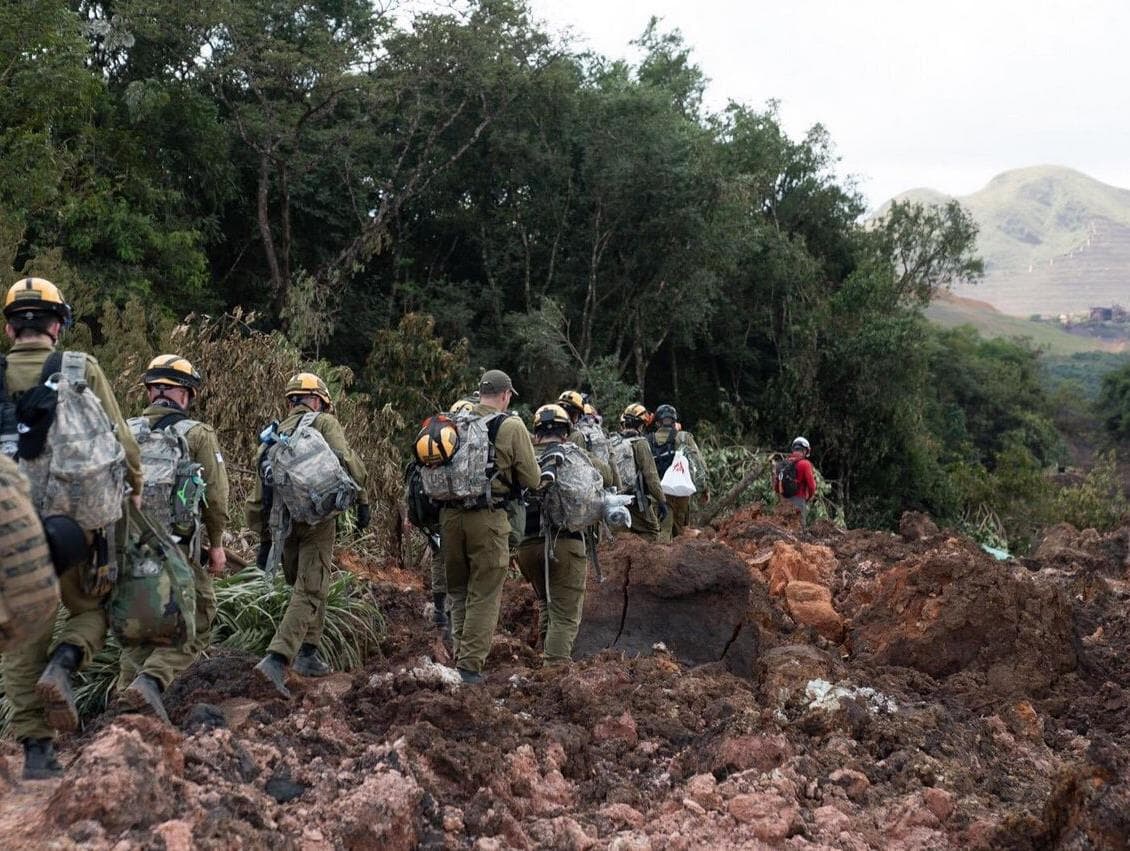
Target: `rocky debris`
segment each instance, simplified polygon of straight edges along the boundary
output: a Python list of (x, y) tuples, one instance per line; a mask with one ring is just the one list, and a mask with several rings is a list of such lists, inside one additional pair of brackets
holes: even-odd
[[(536, 604), (525, 583), (510, 582), (486, 684), (469, 690), (456, 685), (450, 669), (427, 658), (434, 637), (419, 617), (425, 595), (395, 571), (388, 583), (368, 564), (375, 591), (393, 614), (386, 654), (358, 672), (303, 683), (290, 703), (248, 684), (253, 657), (221, 651), (199, 662), (165, 695), (177, 731), (144, 716), (107, 714), (60, 748), (67, 770), (62, 781), (20, 782), (18, 745), (0, 742), (8, 789), (0, 798), (0, 846), (7, 848), (501, 848), (1076, 848), (1125, 848), (1130, 826), (1130, 633), (1126, 618), (1124, 538), (1060, 529), (1042, 559), (996, 563), (973, 544), (912, 517), (899, 535), (815, 526), (807, 532), (748, 508), (716, 530), (666, 548), (620, 539), (602, 555), (608, 582), (589, 586), (596, 640), (571, 667), (541, 668), (533, 645)], [(737, 623), (749, 636), (747, 664), (734, 667), (725, 648)], [(832, 607), (822, 630), (797, 605), (815, 599)], [(793, 586), (820, 588), (806, 599)]]

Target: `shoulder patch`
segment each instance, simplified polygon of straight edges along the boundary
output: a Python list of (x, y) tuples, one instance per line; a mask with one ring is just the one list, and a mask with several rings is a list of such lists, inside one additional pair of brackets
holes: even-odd
[(224, 459), (222, 454), (218, 449), (215, 453), (215, 458), (218, 464), (223, 465), (224, 463)]

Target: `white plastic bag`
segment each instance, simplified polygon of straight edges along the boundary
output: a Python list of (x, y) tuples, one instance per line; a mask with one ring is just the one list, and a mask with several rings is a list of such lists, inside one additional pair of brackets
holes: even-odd
[(669, 496), (684, 497), (693, 495), (697, 490), (691, 475), (690, 463), (683, 450), (679, 449), (675, 453), (673, 460), (661, 480), (661, 486), (663, 493)]

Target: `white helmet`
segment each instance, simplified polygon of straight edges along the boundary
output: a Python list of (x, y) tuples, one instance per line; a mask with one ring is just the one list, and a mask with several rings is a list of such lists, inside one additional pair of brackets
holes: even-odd
[(810, 452), (810, 445), (808, 440), (802, 436), (798, 436), (791, 444), (791, 449), (795, 450), (799, 448), (804, 450), (806, 452)]

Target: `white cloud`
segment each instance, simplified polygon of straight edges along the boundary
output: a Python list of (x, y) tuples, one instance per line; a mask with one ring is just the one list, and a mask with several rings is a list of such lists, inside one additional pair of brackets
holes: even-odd
[(842, 158), (841, 172), (862, 176), (862, 188), (874, 204), (903, 189), (925, 185), (956, 195), (974, 191), (1002, 170), (1042, 163), (1065, 164), (1113, 184), (1130, 187), (1130, 3), (1120, 0), (949, 0), (945, 3), (916, 0), (794, 0), (787, 2), (584, 0), (530, 0), (533, 13), (554, 28), (570, 26), (596, 51), (613, 56), (635, 56), (629, 42), (641, 33), (652, 13), (664, 19), (664, 27), (681, 29), (697, 61), (711, 80), (707, 103), (717, 108), (730, 98), (757, 106), (772, 98), (780, 99), (782, 120), (794, 136), (817, 121), (827, 126)]

